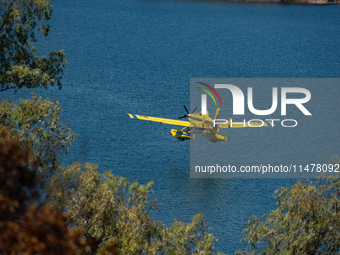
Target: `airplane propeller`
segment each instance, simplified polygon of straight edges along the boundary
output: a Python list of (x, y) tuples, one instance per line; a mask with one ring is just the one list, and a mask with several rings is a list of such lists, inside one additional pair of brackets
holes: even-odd
[(189, 112), (185, 105), (183, 105), (187, 113), (189, 114)]
[[(177, 118), (179, 119), (190, 117), (187, 115), (185, 115), (183, 116)], [(188, 115), (189, 113), (189, 112), (185, 105), (183, 105), (187, 113)], [(198, 107), (196, 107), (193, 111), (192, 113), (194, 113)]]

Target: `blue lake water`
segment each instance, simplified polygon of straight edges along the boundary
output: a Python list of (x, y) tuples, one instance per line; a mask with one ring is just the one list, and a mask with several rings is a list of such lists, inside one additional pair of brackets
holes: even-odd
[(203, 213), (217, 239), (216, 250), (231, 254), (236, 250), (245, 247), (240, 241), (247, 220), (253, 215), (261, 216), (276, 207), (272, 192), (279, 187), (293, 184), (295, 180), (289, 179), (190, 179), (189, 164), (189, 143), (180, 142), (170, 135), (170, 126), (155, 123), (130, 120), (126, 114), (131, 113), (170, 118), (176, 118), (185, 114), (183, 105), (189, 105), (190, 78), (223, 77), (310, 77), (339, 77), (340, 63), (339, 41), (340, 37), (340, 6), (320, 6), (181, 1), (157, 0), (118, 0), (72, 1), (61, 0), (53, 2), (53, 17), (50, 23), (51, 31), (50, 37), (41, 39), (37, 45), (41, 53), (47, 54), (50, 50), (65, 49), (68, 64), (63, 79), (63, 89), (50, 88), (46, 90), (21, 90), (17, 93), (10, 91), (1, 94), (0, 98), (26, 98), (33, 92), (46, 97), (59, 99), (63, 109), (62, 122), (71, 127), (79, 136), (71, 150), (71, 154), (64, 158), (65, 165), (74, 161), (98, 163), (100, 171), (111, 169), (116, 174), (144, 183), (153, 180), (155, 195), (162, 204), (159, 213), (153, 213), (156, 219), (169, 223), (182, 216), (187, 219), (198, 213)]

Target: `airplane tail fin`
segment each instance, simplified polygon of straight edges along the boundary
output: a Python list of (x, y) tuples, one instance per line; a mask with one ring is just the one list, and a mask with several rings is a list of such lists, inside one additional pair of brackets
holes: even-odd
[(219, 119), (220, 113), (220, 108), (217, 108), (216, 111), (214, 119)]

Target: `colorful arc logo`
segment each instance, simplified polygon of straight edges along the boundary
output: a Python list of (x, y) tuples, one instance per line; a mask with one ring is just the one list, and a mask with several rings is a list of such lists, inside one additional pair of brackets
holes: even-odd
[[(207, 84), (201, 82), (197, 82), (205, 86), (211, 90), (217, 97), (218, 98), (221, 105), (222, 107), (222, 102), (219, 95), (214, 88)], [(215, 104), (216, 107), (217, 105), (216, 101), (213, 95), (207, 90), (203, 88), (199, 88), (202, 90), (206, 92), (213, 100)]]

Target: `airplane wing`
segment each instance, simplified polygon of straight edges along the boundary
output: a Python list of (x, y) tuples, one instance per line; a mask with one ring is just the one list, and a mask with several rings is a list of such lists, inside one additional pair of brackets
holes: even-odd
[(191, 126), (189, 121), (185, 121), (170, 119), (162, 118), (147, 116), (131, 114), (127, 114), (130, 118), (137, 119), (152, 121), (167, 124), (182, 126), (187, 126), (187, 127)]
[(230, 127), (229, 123), (225, 124), (218, 125), (218, 128), (236, 128), (253, 127), (270, 127), (274, 126), (271, 122), (265, 121), (263, 123), (260, 121), (252, 121), (248, 123), (247, 121), (245, 122), (232, 122), (232, 124)]

